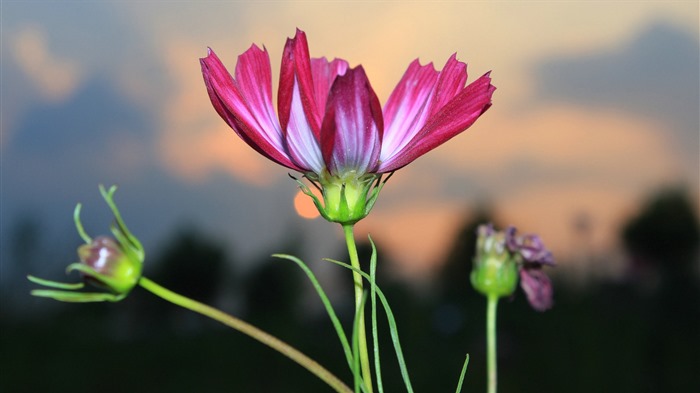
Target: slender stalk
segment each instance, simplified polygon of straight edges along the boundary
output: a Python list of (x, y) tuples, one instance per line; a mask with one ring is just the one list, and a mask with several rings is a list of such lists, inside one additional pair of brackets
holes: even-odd
[(496, 326), (497, 306), (499, 297), (494, 295), (489, 295), (487, 302), (487, 365), (488, 393), (497, 393), (497, 365), (496, 334)]
[(352, 390), (334, 375), (315, 361), (288, 344), (248, 323), (214, 308), (178, 294), (167, 289), (157, 284), (146, 277), (142, 277), (139, 282), (140, 286), (161, 298), (174, 304), (198, 313), (222, 323), (264, 344), (286, 356), (325, 382), (337, 392), (352, 393)]
[[(372, 384), (372, 377), (368, 350), (364, 314), (364, 310), (359, 310), (362, 306), (363, 292), (363, 277), (358, 273), (353, 271), (354, 290), (356, 310), (358, 317), (357, 326), (359, 330), (358, 335), (358, 339), (359, 351), (362, 375), (366, 389), (366, 393), (373, 393)], [(348, 225), (343, 225), (344, 234), (350, 258), (351, 266), (361, 271), (353, 230), (354, 226), (350, 224)]]

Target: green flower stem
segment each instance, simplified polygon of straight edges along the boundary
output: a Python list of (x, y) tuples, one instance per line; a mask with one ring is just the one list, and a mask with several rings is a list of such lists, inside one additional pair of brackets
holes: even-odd
[(488, 393), (497, 393), (497, 361), (496, 357), (497, 353), (496, 346), (496, 328), (497, 306), (499, 298), (497, 295), (489, 295), (487, 302), (487, 365)]
[(206, 316), (224, 324), (264, 344), (286, 356), (325, 382), (337, 392), (352, 393), (353, 391), (334, 375), (315, 361), (288, 344), (250, 324), (214, 308), (183, 296), (173, 292), (159, 285), (145, 277), (141, 277), (139, 285), (159, 297), (174, 304)]
[[(356, 314), (358, 317), (357, 326), (359, 330), (358, 335), (358, 339), (359, 351), (362, 375), (366, 389), (366, 393), (372, 393), (372, 377), (367, 342), (364, 313), (364, 310), (361, 310), (363, 302), (363, 277), (358, 273), (353, 270), (354, 292), (355, 296)], [(346, 242), (352, 267), (361, 270), (355, 242), (353, 230), (354, 224), (345, 224), (343, 227)]]

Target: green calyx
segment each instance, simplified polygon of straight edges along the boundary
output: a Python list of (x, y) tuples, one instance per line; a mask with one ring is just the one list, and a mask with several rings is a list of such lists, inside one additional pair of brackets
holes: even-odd
[(391, 174), (382, 181), (382, 174), (365, 174), (358, 176), (353, 170), (341, 176), (333, 176), (324, 171), (320, 176), (312, 173), (304, 175), (308, 180), (322, 192), (323, 203), (311, 191), (307, 185), (290, 175), (299, 185), (302, 191), (312, 199), (319, 212), (327, 221), (339, 223), (343, 225), (352, 225), (368, 215), (375, 203), (381, 190)]
[(34, 290), (30, 293), (35, 296), (52, 298), (56, 300), (68, 302), (96, 302), (107, 301), (116, 302), (127, 296), (140, 280), (145, 253), (139, 240), (133, 236), (124, 223), (113, 199), (113, 195), (116, 190), (116, 186), (112, 186), (108, 191), (100, 184), (100, 193), (114, 214), (115, 220), (111, 227), (113, 238), (103, 237), (92, 238), (85, 232), (80, 219), (81, 204), (77, 205), (74, 212), (74, 220), (79, 235), (86, 242), (77, 249), (80, 262), (70, 264), (67, 268), (67, 272), (78, 271), (83, 275), (85, 281), (109, 292), (88, 292), (78, 291), (84, 288), (84, 283), (64, 283), (28, 276), (28, 279), (34, 283), (53, 289), (42, 289)]
[(512, 295), (516, 289), (518, 281), (518, 267), (517, 262), (505, 245), (505, 234), (502, 232), (497, 232), (489, 236), (480, 236), (477, 242), (477, 251), (470, 277), (472, 285), (477, 291), (488, 297), (503, 297)]

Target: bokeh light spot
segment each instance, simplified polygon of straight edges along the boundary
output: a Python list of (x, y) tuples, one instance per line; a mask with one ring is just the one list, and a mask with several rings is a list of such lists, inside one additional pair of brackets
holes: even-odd
[[(297, 214), (303, 218), (308, 219), (314, 219), (320, 216), (318, 211), (311, 198), (303, 193), (300, 189), (294, 197), (294, 206)], [(314, 194), (318, 194), (315, 191)]]

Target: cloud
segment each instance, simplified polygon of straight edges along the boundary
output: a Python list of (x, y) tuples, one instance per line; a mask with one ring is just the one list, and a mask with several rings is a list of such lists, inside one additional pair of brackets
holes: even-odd
[(169, 94), (164, 98), (160, 112), (159, 156), (164, 166), (174, 175), (187, 182), (200, 183), (217, 173), (222, 171), (240, 180), (257, 185), (268, 185), (275, 179), (280, 178), (274, 173), (281, 173), (279, 167), (270, 163), (241, 140), (216, 113), (209, 100), (202, 78), (198, 58), (205, 54), (205, 48), (183, 39), (165, 45), (166, 64), (172, 83)]
[(75, 91), (80, 81), (80, 67), (76, 61), (60, 57), (50, 52), (49, 44), (46, 33), (37, 25), (23, 27), (15, 36), (12, 43), (12, 52), (13, 58), (43, 98), (53, 101), (59, 101), (66, 98)]
[(700, 120), (698, 116), (700, 104), (698, 88), (700, 84), (700, 51), (697, 36), (670, 24), (658, 23), (649, 26), (631, 40), (604, 51), (554, 58), (539, 63), (536, 67), (536, 96), (548, 102), (566, 102), (597, 109), (617, 109), (645, 118), (653, 119), (664, 124), (657, 131), (665, 133), (677, 149), (685, 155), (688, 165), (697, 169)]
[(148, 113), (123, 97), (107, 80), (93, 79), (84, 83), (70, 98), (62, 102), (34, 103), (17, 122), (17, 126), (4, 150), (3, 173), (15, 194), (23, 192), (38, 198), (50, 185), (62, 191), (90, 179), (94, 182), (101, 182), (109, 179), (120, 180), (141, 176), (144, 167), (152, 166), (153, 134), (153, 119)]
[(608, 251), (615, 246), (617, 226), (632, 211), (642, 195), (663, 184), (672, 184), (690, 175), (671, 146), (664, 141), (664, 135), (658, 132), (659, 124), (615, 110), (595, 110), (578, 106), (561, 104), (542, 107), (529, 112), (496, 116), (496, 112), (489, 112), (471, 129), (401, 170), (389, 181), (372, 213), (361, 225), (364, 231), (370, 232), (389, 249), (391, 256), (405, 264), (407, 273), (420, 275), (421, 268), (430, 269), (444, 255), (465, 211), (479, 202), (493, 207), (502, 222), (516, 225), (527, 231), (541, 233), (563, 261), (581, 252), (572, 223), (583, 214), (593, 221), (587, 252)]

